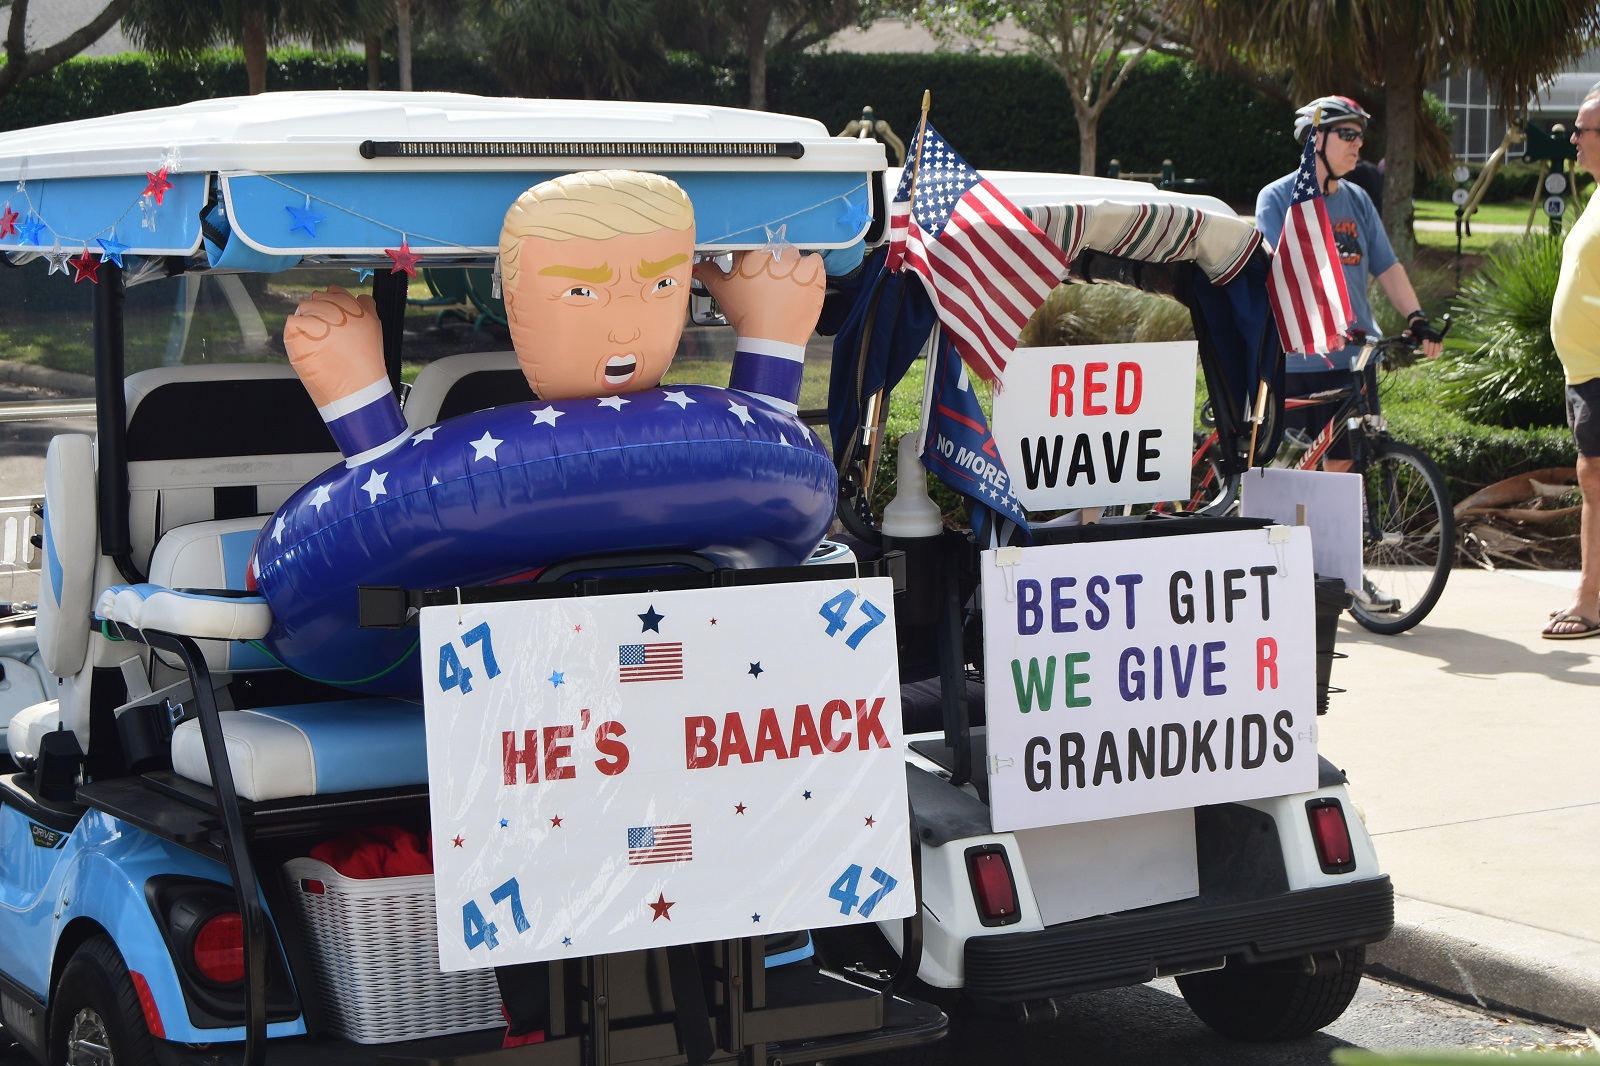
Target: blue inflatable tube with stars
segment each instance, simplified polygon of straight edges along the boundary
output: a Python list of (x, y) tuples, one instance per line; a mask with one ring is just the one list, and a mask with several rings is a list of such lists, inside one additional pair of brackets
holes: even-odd
[(420, 698), (421, 680), (414, 630), (360, 629), (357, 623), (357, 588), (362, 585), (438, 588), (530, 580), (543, 568), (566, 560), (627, 552), (696, 552), (722, 567), (790, 566), (804, 561), (827, 532), (836, 503), (836, 472), (819, 439), (797, 418), (743, 392), (686, 384), (607, 398), (526, 402), (470, 413), (427, 427), (375, 459), (332, 468), (293, 494), (262, 529), (254, 549), (249, 574), (273, 611), (273, 626), (262, 644), (279, 661), (303, 676), (373, 694)]

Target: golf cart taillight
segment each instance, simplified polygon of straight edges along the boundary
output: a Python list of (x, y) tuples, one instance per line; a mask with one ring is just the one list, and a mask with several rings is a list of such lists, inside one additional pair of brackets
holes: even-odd
[(203, 977), (217, 985), (229, 985), (241, 982), (245, 976), (242, 918), (237, 912), (223, 912), (206, 919), (194, 936), (192, 950), (195, 967)]
[(1342, 873), (1351, 871), (1356, 867), (1350, 835), (1341, 804), (1337, 799), (1325, 797), (1308, 801), (1306, 805), (1312, 837), (1322, 871), (1326, 873)]
[(1020, 920), (1015, 884), (1004, 847), (997, 845), (983, 845), (967, 849), (965, 855), (980, 922), (985, 926), (996, 926), (1010, 924)]

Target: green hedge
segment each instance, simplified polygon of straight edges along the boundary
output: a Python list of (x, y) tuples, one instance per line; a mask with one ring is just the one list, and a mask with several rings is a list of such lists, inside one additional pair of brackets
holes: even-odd
[[(837, 131), (869, 105), (905, 139), (913, 133), (924, 88), (933, 89), (933, 122), (972, 164), (986, 168), (1076, 172), (1078, 164), (1078, 134), (1065, 84), (1048, 66), (1030, 57), (810, 54), (774, 56), (769, 69), (769, 106), (774, 110), (813, 117)], [(1117, 157), (1126, 171), (1154, 172), (1170, 157), (1179, 177), (1206, 179), (1214, 193), (1233, 203), (1253, 203), (1258, 188), (1292, 169), (1296, 159), (1289, 118), (1241, 84), (1167, 57), (1147, 56), (1106, 111), (1099, 129), (1099, 171)], [(140, 54), (72, 60), (45, 76), (27, 81), (0, 104), (0, 129), (13, 129), (246, 92), (246, 79), (238, 50), (221, 50), (188, 60), (160, 62)], [(663, 101), (739, 105), (747, 98), (742, 61), (713, 62), (694, 55), (674, 52), (639, 96)], [(366, 63), (360, 53), (315, 53), (302, 48), (273, 51), (267, 82), (272, 90), (364, 88)], [(504, 92), (478, 55), (425, 51), (414, 56), (413, 81), (418, 89), (496, 95)], [(385, 57), (384, 85), (394, 85), (394, 59)]]
[[(1539, 183), (1539, 168), (1537, 164), (1514, 161), (1504, 163), (1491, 179), (1483, 197), (1483, 202), (1490, 203), (1530, 202), (1536, 199), (1542, 202), (1545, 194)], [(1449, 174), (1441, 174), (1417, 185), (1417, 199), (1448, 201), (1457, 185)], [(1471, 174), (1468, 184), (1469, 189), (1481, 172), (1484, 163), (1468, 163)], [(1578, 171), (1577, 182), (1580, 189), (1589, 187), (1594, 181), (1586, 172)]]

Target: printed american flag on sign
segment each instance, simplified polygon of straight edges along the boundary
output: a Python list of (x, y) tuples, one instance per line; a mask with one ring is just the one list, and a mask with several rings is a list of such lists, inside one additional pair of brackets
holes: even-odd
[(1308, 136), (1281, 235), (1278, 240), (1269, 276), (1269, 297), (1278, 326), (1280, 341), (1286, 351), (1321, 354), (1345, 345), (1345, 333), (1354, 318), (1340, 260), (1315, 169), (1315, 132)]
[(1066, 273), (1068, 257), (1025, 215), (951, 149), (930, 125), (925, 124), (911, 164), (906, 167), (890, 210), (889, 269), (907, 268), (922, 277), (955, 349), (979, 378), (996, 380), (1031, 314)]
[(681, 642), (620, 645), (619, 650), (620, 682), (639, 682), (682, 679), (683, 673), (683, 646)]
[(628, 828), (628, 842), (627, 861), (629, 865), (647, 865), (692, 860), (692, 844), (691, 823)]

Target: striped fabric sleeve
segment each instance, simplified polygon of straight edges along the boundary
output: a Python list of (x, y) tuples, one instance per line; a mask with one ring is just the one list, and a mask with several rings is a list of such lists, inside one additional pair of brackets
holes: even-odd
[(410, 436), (401, 410), (387, 379), (381, 379), (355, 392), (324, 405), (318, 410), (346, 461), (347, 467), (357, 466), (389, 451), (405, 441)]
[(741, 337), (736, 340), (733, 364), (728, 387), (760, 398), (776, 409), (792, 414), (797, 413), (805, 352), (804, 346), (762, 339)]

